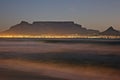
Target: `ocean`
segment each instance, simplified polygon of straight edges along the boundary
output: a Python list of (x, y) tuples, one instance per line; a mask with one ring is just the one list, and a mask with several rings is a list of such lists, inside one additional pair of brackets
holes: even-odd
[(96, 39), (53, 39), (12, 39), (6, 38), (8, 39), (0, 39), (0, 80), (119, 80), (120, 78), (120, 40)]

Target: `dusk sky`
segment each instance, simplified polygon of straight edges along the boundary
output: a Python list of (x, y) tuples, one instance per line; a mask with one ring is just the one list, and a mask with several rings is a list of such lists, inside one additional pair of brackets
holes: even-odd
[(31, 23), (34, 21), (73, 21), (84, 26), (85, 27), (91, 29), (95, 29), (103, 31), (104, 30), (110, 26), (112, 26), (116, 29), (120, 30), (120, 0), (0, 0), (0, 31), (8, 29), (11, 26), (19, 23), (22, 21), (27, 21)]

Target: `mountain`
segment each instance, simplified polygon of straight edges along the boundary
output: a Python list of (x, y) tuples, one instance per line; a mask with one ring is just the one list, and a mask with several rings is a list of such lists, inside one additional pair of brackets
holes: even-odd
[(44, 21), (34, 22), (31, 24), (25, 21), (23, 21), (19, 24), (15, 25), (11, 27), (7, 30), (0, 33), (2, 34), (5, 35), (3, 34), (16, 35), (40, 35), (44, 34), (55, 35), (59, 35), (74, 34), (89, 35), (95, 35), (99, 33), (99, 31), (97, 30), (87, 29), (78, 24), (73, 23), (75, 22), (69, 21), (62, 21), (64, 22), (60, 21)]
[(120, 31), (116, 30), (111, 26), (112, 27), (110, 27), (106, 30), (100, 33), (100, 35), (117, 35), (115, 36), (120, 35)]

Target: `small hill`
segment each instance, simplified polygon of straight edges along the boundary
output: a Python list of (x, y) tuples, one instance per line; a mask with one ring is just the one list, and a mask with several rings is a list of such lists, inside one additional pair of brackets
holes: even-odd
[(117, 35), (115, 36), (120, 35), (120, 31), (116, 30), (111, 26), (112, 27), (110, 27), (106, 30), (105, 31), (100, 33), (100, 35)]

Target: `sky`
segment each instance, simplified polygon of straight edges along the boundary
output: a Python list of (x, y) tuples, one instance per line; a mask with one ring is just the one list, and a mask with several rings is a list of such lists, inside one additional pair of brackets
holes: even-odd
[(0, 0), (0, 31), (1, 31), (5, 30), (12, 26), (21, 22), (22, 21), (26, 21), (30, 23), (31, 23), (34, 21), (73, 21), (78, 24), (80, 24), (89, 29), (96, 29), (102, 31), (106, 29), (111, 26), (112, 26), (116, 29), (120, 30), (120, 0)]

